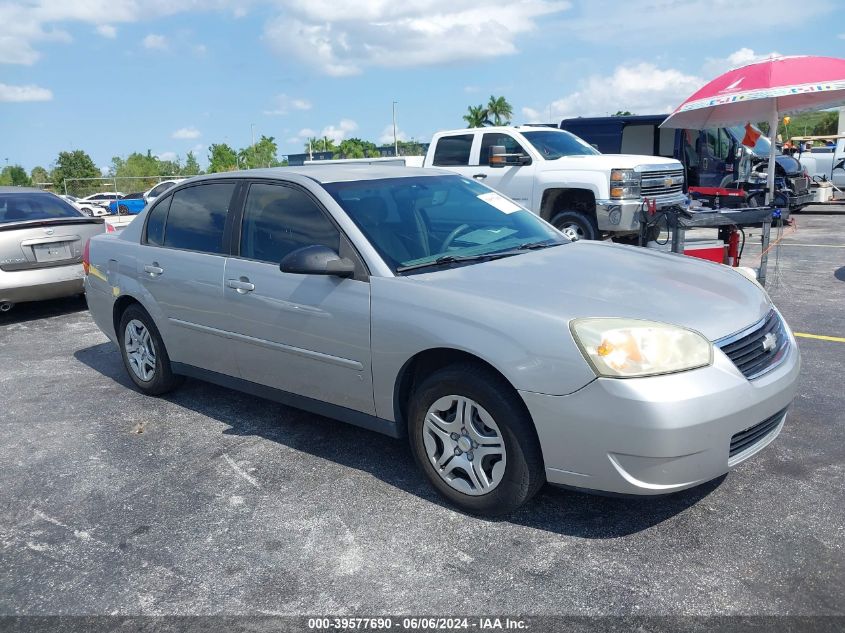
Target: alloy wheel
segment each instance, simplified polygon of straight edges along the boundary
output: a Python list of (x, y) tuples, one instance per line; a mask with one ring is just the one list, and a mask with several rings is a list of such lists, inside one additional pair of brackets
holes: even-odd
[(148, 382), (154, 379), (156, 364), (156, 350), (150, 332), (142, 322), (137, 319), (133, 319), (127, 323), (124, 334), (124, 348), (130, 367), (135, 375), (144, 382)]
[(480, 404), (464, 396), (450, 395), (440, 398), (431, 405), (426, 414), (423, 426), (423, 440), (428, 459), (441, 479), (454, 489), (465, 494), (477, 496), (489, 493), (501, 483), (506, 467), (506, 449), (502, 434), (492, 417)]

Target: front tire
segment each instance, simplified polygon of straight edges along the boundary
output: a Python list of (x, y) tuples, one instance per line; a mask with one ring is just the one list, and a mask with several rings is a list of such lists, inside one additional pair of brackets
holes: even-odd
[(579, 211), (567, 210), (559, 213), (553, 217), (551, 223), (568, 238), (573, 241), (577, 241), (582, 239), (589, 240), (597, 240), (601, 237), (598, 227), (594, 218)]
[(157, 328), (148, 313), (136, 303), (126, 309), (121, 316), (118, 332), (120, 350), (126, 370), (135, 385), (146, 395), (156, 396), (164, 394), (172, 390), (182, 382), (182, 377), (173, 374), (168, 354)]
[(417, 464), (438, 492), (456, 506), (469, 513), (492, 516), (510, 513), (532, 498), (546, 480), (540, 447), (533, 424), (524, 405), (512, 387), (493, 371), (474, 364), (459, 364), (437, 371), (426, 379), (415, 389), (409, 409), (409, 440)]

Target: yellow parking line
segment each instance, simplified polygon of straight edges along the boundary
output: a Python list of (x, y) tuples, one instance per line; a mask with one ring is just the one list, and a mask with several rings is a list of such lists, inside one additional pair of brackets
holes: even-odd
[(836, 342), (845, 343), (845, 338), (841, 337), (835, 337), (831, 336), (819, 335), (804, 333), (794, 332), (794, 335), (797, 337), (807, 338), (820, 340)]

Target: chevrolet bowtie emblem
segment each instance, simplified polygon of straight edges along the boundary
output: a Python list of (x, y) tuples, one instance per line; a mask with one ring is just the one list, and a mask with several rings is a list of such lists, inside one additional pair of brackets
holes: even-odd
[(762, 344), (764, 352), (772, 352), (776, 348), (777, 344), (777, 336), (773, 333), (767, 333), (762, 340)]
[(674, 179), (670, 177), (664, 179), (664, 186), (666, 187), (670, 187), (673, 185), (674, 181)]

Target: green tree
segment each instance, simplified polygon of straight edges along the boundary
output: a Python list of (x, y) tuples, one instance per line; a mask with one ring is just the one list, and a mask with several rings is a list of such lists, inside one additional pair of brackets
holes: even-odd
[(37, 186), (43, 183), (48, 183), (50, 180), (50, 176), (48, 172), (45, 168), (40, 166), (35, 166), (32, 170), (30, 174), (30, 178), (33, 184), (33, 185)]
[(409, 141), (398, 141), (399, 156), (419, 156), (424, 154), (422, 145), (418, 142), (413, 140)]
[(17, 165), (7, 165), (0, 172), (0, 185), (9, 186), (31, 186), (31, 181), (25, 170), (22, 166), (15, 164)]
[(304, 143), (305, 152), (337, 152), (339, 149), (331, 139), (327, 137), (318, 138), (316, 137), (311, 137)]
[(377, 147), (374, 143), (357, 138), (345, 139), (338, 144), (335, 156), (337, 158), (354, 158), (377, 157), (380, 155)]
[(236, 170), (238, 167), (238, 155), (233, 148), (224, 143), (222, 144), (214, 144), (210, 145), (208, 158), (209, 164), (208, 172), (213, 173)]
[(492, 117), (492, 123), (497, 126), (510, 124), (511, 117), (513, 116), (513, 108), (504, 97), (496, 97), (491, 95), (487, 105), (487, 117), (489, 121)]
[(249, 169), (263, 167), (271, 167), (276, 166), (280, 163), (277, 158), (277, 146), (274, 137), (267, 137), (262, 135), (257, 143), (241, 149), (238, 154), (239, 164), (242, 168)]
[(612, 115), (613, 116), (629, 116), (633, 115), (633, 113), (627, 110), (623, 111), (622, 110), (618, 110), (617, 112)]
[(184, 166), (182, 167), (181, 174), (185, 176), (193, 176), (201, 173), (201, 169), (196, 157), (191, 150), (187, 154)]
[(51, 178), (55, 191), (64, 192), (66, 180), (68, 193), (75, 194), (92, 189), (90, 182), (80, 181), (71, 179), (102, 177), (101, 173), (89, 155), (84, 150), (60, 151), (51, 174)]
[(468, 112), (462, 118), (468, 123), (467, 128), (473, 128), (482, 127), (489, 124), (487, 109), (481, 104), (477, 106), (468, 106)]
[(822, 118), (812, 127), (812, 135), (816, 135), (820, 136), (827, 135), (833, 135), (837, 134), (839, 117), (839, 111), (833, 111), (831, 112), (824, 112)]

